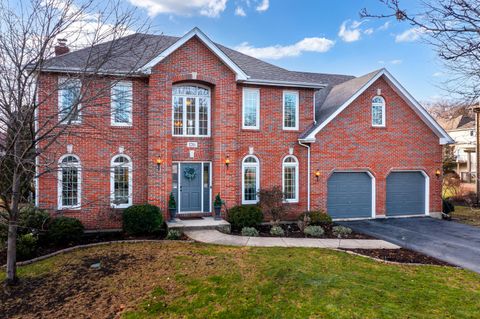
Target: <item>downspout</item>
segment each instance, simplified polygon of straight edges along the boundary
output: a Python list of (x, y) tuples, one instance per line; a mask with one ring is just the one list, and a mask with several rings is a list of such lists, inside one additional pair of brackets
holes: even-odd
[(311, 207), (310, 200), (310, 191), (311, 193), (310, 186), (310, 173), (311, 175), (310, 168), (310, 163), (311, 159), (310, 152), (310, 145), (302, 143), (300, 140), (298, 141), (299, 145), (300, 145), (307, 148), (307, 173), (308, 171), (307, 178), (307, 210), (310, 211), (310, 205)]

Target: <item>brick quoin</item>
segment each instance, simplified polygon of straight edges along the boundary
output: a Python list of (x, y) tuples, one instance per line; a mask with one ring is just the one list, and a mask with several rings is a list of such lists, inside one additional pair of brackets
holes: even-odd
[[(160, 206), (166, 219), (168, 196), (172, 189), (172, 161), (212, 161), (212, 198), (219, 192), (229, 208), (241, 203), (241, 163), (251, 148), (260, 161), (260, 183), (262, 188), (282, 185), (282, 160), (292, 149), (299, 162), (299, 203), (289, 204), (289, 219), (293, 219), (307, 209), (307, 174), (311, 175), (311, 206), (326, 209), (327, 177), (336, 169), (368, 169), (376, 178), (376, 215), (385, 214), (385, 178), (392, 169), (420, 169), (430, 176), (430, 212), (441, 211), (440, 182), (435, 176), (435, 170), (441, 167), (441, 148), (438, 138), (407, 104), (382, 78), (378, 80), (322, 130), (317, 135), (311, 150), (311, 171), (307, 172), (307, 149), (298, 144), (299, 135), (313, 122), (314, 89), (304, 88), (244, 85), (237, 82), (233, 72), (197, 38), (193, 37), (154, 67), (148, 79), (133, 78), (133, 127), (111, 127), (110, 122), (110, 97), (106, 96), (92, 102), (80, 125), (76, 125), (40, 158), (39, 172), (43, 173), (46, 166), (55, 167), (60, 157), (67, 153), (66, 145), (71, 144), (82, 165), (82, 206), (80, 210), (57, 210), (57, 171), (45, 172), (38, 180), (38, 202), (40, 207), (48, 209), (52, 214), (79, 218), (87, 229), (121, 228), (121, 210), (110, 208), (110, 177), (109, 166), (112, 157), (119, 154), (120, 146), (133, 162), (133, 204), (149, 203)], [(211, 90), (211, 137), (172, 137), (172, 86), (181, 83), (196, 83), (208, 86)], [(242, 91), (244, 87), (260, 88), (260, 128), (256, 130), (242, 130)], [(282, 128), (283, 90), (299, 91), (299, 131), (285, 131)], [(39, 110), (39, 125), (58, 109), (57, 95), (47, 97), (45, 92), (52, 91), (57, 84), (58, 73), (44, 73), (40, 80), (40, 98), (46, 100)], [(371, 98), (376, 95), (377, 89), (381, 89), (386, 102), (386, 128), (371, 128)], [(107, 85), (108, 77), (94, 83), (100, 87)], [(187, 148), (187, 142), (198, 142), (198, 148)], [(158, 156), (164, 161), (158, 170), (155, 160)], [(315, 169), (320, 169), (321, 175), (318, 181), (314, 177)], [(227, 169), (224, 161), (228, 155), (231, 163)], [(189, 155), (190, 150), (196, 151), (193, 160)]]

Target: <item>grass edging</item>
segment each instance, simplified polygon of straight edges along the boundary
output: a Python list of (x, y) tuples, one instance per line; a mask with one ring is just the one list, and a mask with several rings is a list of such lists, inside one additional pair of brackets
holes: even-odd
[[(70, 252), (81, 249), (98, 246), (122, 243), (133, 243), (152, 242), (156, 242), (160, 243), (165, 242), (195, 242), (192, 240), (167, 240), (141, 239), (135, 240), (122, 240), (101, 242), (74, 246), (63, 249), (41, 256), (28, 260), (15, 263), (18, 266), (28, 265), (58, 255)], [(6, 269), (6, 264), (1, 267)]]

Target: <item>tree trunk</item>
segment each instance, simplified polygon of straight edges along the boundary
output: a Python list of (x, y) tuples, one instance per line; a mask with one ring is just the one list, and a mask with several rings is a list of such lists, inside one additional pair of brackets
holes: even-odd
[(7, 274), (6, 285), (13, 285), (17, 283), (16, 268), (16, 252), (17, 230), (17, 221), (15, 217), (15, 220), (11, 219), (9, 221), (8, 233), (7, 254)]

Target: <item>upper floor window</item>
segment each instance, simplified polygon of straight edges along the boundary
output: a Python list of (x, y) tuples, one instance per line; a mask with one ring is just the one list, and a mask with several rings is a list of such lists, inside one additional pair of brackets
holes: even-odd
[(385, 126), (385, 101), (381, 96), (377, 96), (372, 99), (372, 107), (371, 111), (372, 115), (372, 126), (383, 127)]
[(81, 123), (81, 108), (80, 101), (81, 87), (81, 83), (80, 79), (60, 77), (58, 85), (58, 99), (59, 117), (59, 121), (67, 123), (67, 122), (74, 123)]
[(299, 114), (299, 97), (298, 92), (294, 91), (283, 91), (283, 130), (298, 130), (299, 126), (298, 120)]
[(111, 124), (115, 126), (130, 126), (132, 123), (132, 83), (128, 81), (121, 81), (112, 86), (111, 91)]
[(60, 159), (59, 164), (58, 191), (58, 209), (64, 209), (68, 208), (73, 209), (80, 208), (81, 202), (81, 170), (80, 161), (78, 157), (74, 155), (65, 155)]
[(210, 90), (206, 87), (195, 85), (179, 85), (173, 87), (172, 96), (173, 94), (173, 116), (172, 120), (174, 136), (210, 136)]
[(287, 156), (283, 162), (283, 174), (282, 179), (283, 183), (283, 190), (285, 197), (285, 202), (298, 202), (299, 187), (298, 186), (298, 162), (295, 156)]
[(245, 157), (242, 163), (242, 204), (254, 204), (258, 202), (258, 195), (257, 193), (260, 188), (259, 160), (253, 155), (248, 155), (250, 156)]
[(119, 208), (124, 208), (132, 205), (132, 163), (129, 157), (125, 155), (118, 155), (113, 158), (111, 164), (111, 203), (112, 207)]
[(245, 88), (243, 90), (243, 100), (242, 123), (242, 128), (247, 129), (259, 129), (260, 115), (260, 93), (259, 89)]

